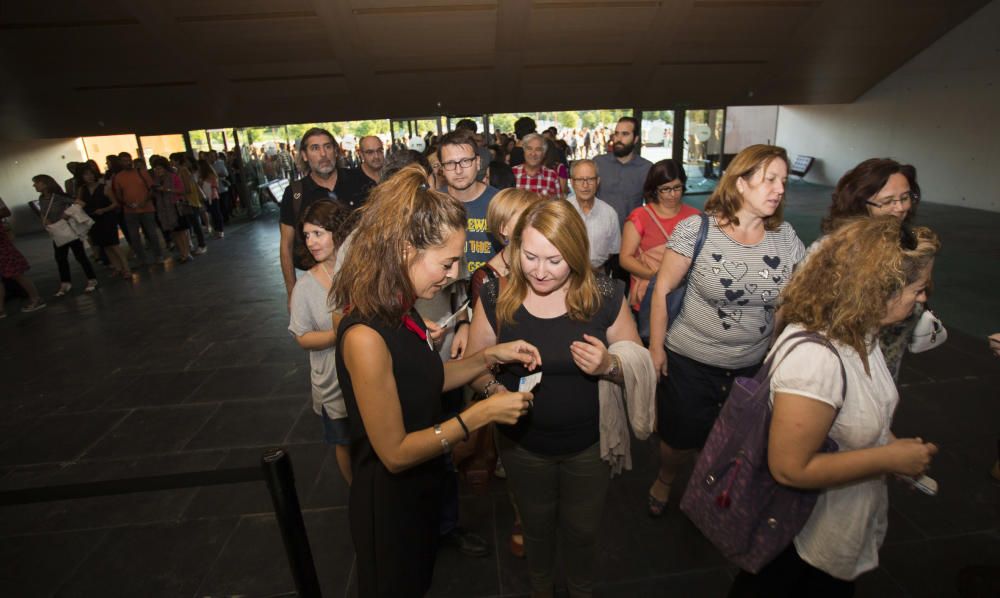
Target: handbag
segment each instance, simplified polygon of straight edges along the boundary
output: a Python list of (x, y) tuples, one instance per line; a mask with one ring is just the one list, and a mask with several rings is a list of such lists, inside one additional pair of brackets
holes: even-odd
[[(57, 247), (61, 247), (80, 239), (79, 235), (71, 226), (67, 220), (60, 218), (57, 222), (50, 224), (44, 226), (49, 235)], [(51, 198), (43, 218), (43, 222), (47, 219), (55, 199), (53, 195)]]
[[(656, 271), (659, 267), (666, 249), (666, 244), (669, 239), (669, 235), (665, 230), (654, 212), (647, 205), (642, 207), (649, 215), (651, 220), (663, 237), (663, 242), (645, 251), (638, 247), (636, 257), (643, 265)], [(650, 284), (650, 280), (639, 278), (633, 275), (629, 291), (629, 305), (639, 306)]]
[(925, 309), (921, 315), (912, 333), (908, 346), (908, 350), (912, 353), (918, 353), (926, 351), (942, 345), (947, 339), (947, 331), (940, 320), (931, 310)]
[[(771, 410), (769, 399), (775, 349), (754, 378), (737, 378), (702, 450), (680, 504), (681, 509), (726, 558), (746, 571), (756, 573), (789, 546), (810, 517), (820, 491), (796, 489), (779, 484), (770, 473), (767, 455)], [(847, 387), (846, 371), (838, 353), (828, 339), (814, 332), (802, 331), (788, 336), (781, 344), (796, 340), (786, 355), (803, 343), (821, 343), (836, 355), (840, 364), (845, 400)], [(837, 443), (828, 437), (819, 451), (836, 452)]]
[[(668, 319), (667, 326), (668, 330), (678, 317), (682, 309), (690, 272), (706, 240), (708, 231), (708, 215), (701, 213), (701, 225), (698, 238), (695, 243), (690, 266), (688, 271), (675, 289), (671, 290), (666, 296)], [(648, 286), (640, 304), (637, 320), (639, 336), (647, 346), (650, 335), (650, 318), (653, 293), (655, 286), (656, 274), (648, 282)]]
[(96, 222), (84, 211), (84, 209), (79, 205), (75, 203), (66, 209), (65, 214), (70, 216), (69, 222), (70, 226), (74, 229), (80, 238), (83, 238)]

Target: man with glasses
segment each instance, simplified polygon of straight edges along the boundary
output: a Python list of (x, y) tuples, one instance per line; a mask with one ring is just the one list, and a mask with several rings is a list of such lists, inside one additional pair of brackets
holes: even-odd
[(338, 196), (343, 203), (353, 210), (360, 208), (365, 202), (370, 191), (380, 181), (385, 162), (384, 146), (380, 138), (376, 136), (365, 136), (358, 141), (358, 150), (361, 160), (361, 168), (346, 169), (341, 171), (342, 181), (338, 188)]
[(474, 120), (466, 118), (458, 121), (455, 126), (456, 131), (465, 131), (475, 140), (477, 148), (476, 149), (480, 164), (476, 179), (484, 182), (491, 158), (489, 150), (485, 147), (483, 135), (477, 135), (478, 125)]
[(547, 141), (543, 136), (536, 133), (530, 133), (522, 139), (525, 163), (513, 166), (512, 170), (516, 179), (516, 187), (537, 193), (548, 198), (557, 198), (561, 196), (561, 187), (558, 175), (556, 171), (547, 167), (543, 163), (547, 148)]
[[(638, 155), (636, 151), (639, 133), (639, 123), (634, 117), (624, 116), (618, 120), (613, 135), (613, 153), (599, 155), (594, 160), (601, 174), (601, 179), (598, 192), (602, 199), (614, 208), (618, 216), (619, 228), (623, 227), (626, 220), (633, 210), (642, 205), (643, 187), (647, 175), (652, 163)], [(610, 256), (609, 263), (613, 277), (628, 282), (628, 273), (619, 266), (617, 254)]]
[(603, 270), (610, 255), (619, 253), (621, 242), (621, 230), (619, 226), (617, 214), (611, 206), (595, 196), (600, 182), (597, 167), (593, 160), (583, 159), (574, 162), (570, 174), (570, 184), (573, 192), (567, 199), (577, 210), (583, 219), (588, 233), (591, 265), (596, 270)]

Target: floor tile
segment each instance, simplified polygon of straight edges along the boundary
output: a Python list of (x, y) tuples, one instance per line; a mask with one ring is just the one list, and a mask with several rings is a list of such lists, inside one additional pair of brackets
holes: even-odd
[(302, 399), (268, 399), (260, 401), (248, 401), (228, 402), (221, 405), (188, 443), (183, 445), (185, 450), (262, 446), (272, 446), (281, 444), (287, 436), (303, 408)]
[(196, 433), (203, 428), (220, 406), (216, 404), (204, 404), (134, 409), (120, 423), (85, 454), (86, 458), (102, 458), (165, 453), (177, 451), (184, 447)]

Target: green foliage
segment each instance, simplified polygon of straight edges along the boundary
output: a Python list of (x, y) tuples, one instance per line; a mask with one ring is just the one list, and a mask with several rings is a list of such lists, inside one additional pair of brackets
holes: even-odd
[(580, 117), (578, 113), (574, 111), (564, 111), (556, 114), (556, 119), (561, 128), (570, 129), (574, 129), (578, 127), (580, 121)]
[(508, 134), (513, 133), (514, 127), (514, 123), (519, 116), (514, 114), (495, 114), (490, 117), (492, 129)]

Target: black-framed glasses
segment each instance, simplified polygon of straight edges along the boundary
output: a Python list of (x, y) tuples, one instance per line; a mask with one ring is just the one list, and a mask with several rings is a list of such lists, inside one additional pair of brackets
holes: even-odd
[(656, 188), (657, 193), (662, 194), (678, 194), (684, 192), (684, 185), (680, 185), (662, 186)]
[(441, 162), (440, 167), (446, 171), (453, 171), (459, 166), (463, 169), (471, 167), (475, 160), (475, 156), (454, 161)]
[(575, 183), (583, 185), (593, 185), (598, 181), (598, 177), (577, 177), (570, 179)]
[(888, 199), (878, 202), (869, 200), (865, 202), (869, 206), (881, 209), (890, 207), (894, 205), (907, 206), (918, 201), (919, 197), (916, 193), (910, 192), (904, 192), (898, 197)]

